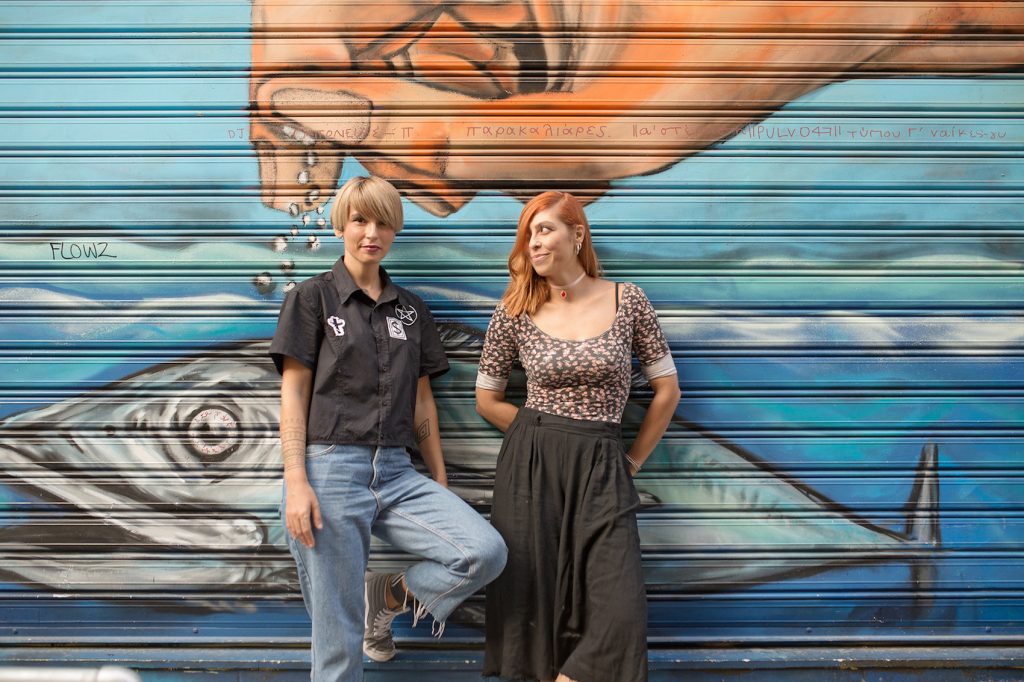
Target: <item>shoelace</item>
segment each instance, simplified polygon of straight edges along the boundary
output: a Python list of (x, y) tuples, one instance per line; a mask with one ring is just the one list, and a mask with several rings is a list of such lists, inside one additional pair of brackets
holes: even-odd
[[(401, 605), (394, 609), (389, 609), (386, 605), (386, 594), (384, 600), (385, 606), (374, 616), (373, 625), (373, 636), (378, 637), (386, 637), (390, 638), (391, 634), (390, 629), (391, 624), (396, 616), (405, 612), (408, 608), (409, 591), (405, 590), (405, 597)], [(395, 579), (391, 586), (385, 587), (385, 591), (397, 583), (398, 585), (403, 578), (403, 574), (399, 574)], [(414, 596), (414, 606), (417, 604)]]
[(394, 611), (385, 609), (378, 612), (374, 618), (373, 625), (373, 636), (378, 638), (389, 637), (391, 636), (390, 628), (391, 624), (394, 619), (401, 611)]

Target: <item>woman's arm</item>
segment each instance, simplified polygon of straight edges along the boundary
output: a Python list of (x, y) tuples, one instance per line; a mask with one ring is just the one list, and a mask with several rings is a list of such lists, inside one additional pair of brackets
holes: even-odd
[(654, 397), (647, 410), (638, 433), (628, 453), (631, 462), (630, 473), (635, 476), (640, 467), (632, 465), (634, 461), (641, 467), (664, 434), (679, 402), (681, 394), (678, 384), (678, 375), (674, 373), (670, 375), (651, 379), (650, 384), (654, 392)]
[(429, 376), (420, 376), (418, 383), (414, 416), (415, 436), (422, 458), (435, 481), (447, 488), (447, 479), (440, 437), (436, 405), (432, 392)]
[(284, 479), (286, 490), (285, 515), (286, 527), (291, 535), (311, 549), (315, 543), (310, 522), (319, 530), (323, 526), (319, 504), (306, 476), (305, 464), (306, 428), (313, 381), (313, 370), (290, 356), (285, 356), (282, 376), (280, 433), (284, 470)]
[(519, 408), (505, 400), (505, 391), (499, 391), (482, 388), (478, 386), (476, 390), (476, 411), (490, 423), (503, 432), (507, 430), (517, 415)]

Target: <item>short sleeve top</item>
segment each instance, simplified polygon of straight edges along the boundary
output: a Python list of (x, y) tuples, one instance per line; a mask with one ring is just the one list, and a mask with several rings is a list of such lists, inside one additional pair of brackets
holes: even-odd
[(307, 423), (307, 443), (354, 444), (415, 447), (413, 423), (417, 385), (420, 376), (438, 376), (450, 369), (431, 311), (418, 296), (392, 283), (386, 272), (381, 268), (383, 291), (376, 302), (358, 288), (340, 259), (331, 270), (304, 281), (287, 294), (282, 304), (277, 329), (269, 350), (279, 372), (283, 371), (284, 356), (289, 356), (314, 370), (314, 381)]
[(641, 288), (626, 282), (621, 289), (621, 301), (611, 326), (597, 337), (576, 341), (553, 337), (540, 330), (525, 313), (516, 317), (509, 316), (503, 304), (499, 304), (488, 327), (478, 371), (477, 386), (492, 390), (504, 390), (514, 362), (518, 359), (525, 370), (527, 378), (527, 407), (551, 414), (585, 420), (620, 422), (628, 397), (631, 374), (631, 358), (635, 354), (647, 379), (677, 374), (666, 338), (658, 322), (655, 310)]

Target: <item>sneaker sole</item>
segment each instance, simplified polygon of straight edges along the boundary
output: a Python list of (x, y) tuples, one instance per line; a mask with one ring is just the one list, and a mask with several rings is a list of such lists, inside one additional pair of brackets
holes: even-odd
[(389, 655), (378, 653), (364, 647), (363, 652), (367, 657), (376, 662), (381, 663), (387, 662), (393, 659), (397, 652), (394, 652)]

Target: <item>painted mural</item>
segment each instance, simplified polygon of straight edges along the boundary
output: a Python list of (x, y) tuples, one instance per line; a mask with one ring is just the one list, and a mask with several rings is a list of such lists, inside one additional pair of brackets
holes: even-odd
[[(326, 221), (328, 201), (341, 181), (369, 170), (394, 182), (407, 200), (407, 225), (389, 258), (389, 271), (426, 300), (440, 322), (453, 371), (435, 383), (452, 488), (486, 513), (499, 436), (474, 413), (471, 396), (483, 329), (502, 290), (520, 200), (546, 189), (568, 189), (584, 197), (608, 277), (640, 283), (656, 306), (673, 349), (684, 396), (669, 432), (637, 483), (645, 504), (640, 523), (651, 603), (651, 641), (666, 643), (865, 640), (887, 642), (947, 635), (1022, 635), (1021, 523), (1024, 165), (1024, 10), (1020, 3), (554, 1), (353, 3), (241, 1), (156, 7), (63, 2), (60, 17), (27, 4), (0, 7), (2, 23), (22, 28), (2, 36), (0, 170), (5, 206), (0, 281), (0, 549), (6, 624), (27, 637), (72, 638), (88, 608), (92, 631), (129, 632), (141, 618), (166, 637), (186, 641), (209, 628), (240, 637), (264, 635), (270, 618), (279, 637), (309, 634), (278, 517), (277, 377), (265, 354), (282, 295), (297, 281), (328, 268), (341, 251)], [(479, 637), (479, 600), (454, 617), (454, 636)], [(646, 391), (638, 373), (624, 424), (635, 430)], [(383, 569), (403, 558), (376, 544), (372, 562)], [(59, 602), (43, 619), (28, 603)]]

